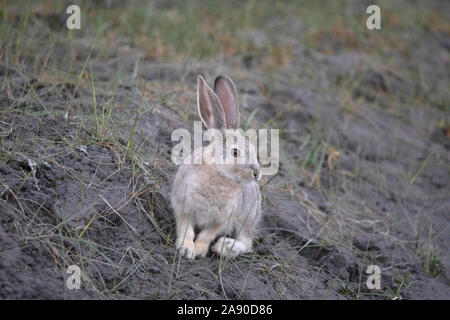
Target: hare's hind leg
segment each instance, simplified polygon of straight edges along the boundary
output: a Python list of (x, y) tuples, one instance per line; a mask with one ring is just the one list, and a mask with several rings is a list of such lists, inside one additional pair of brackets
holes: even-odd
[(253, 238), (243, 232), (242, 231), (236, 239), (227, 237), (223, 237), (219, 238), (217, 242), (213, 246), (211, 250), (222, 256), (226, 256), (232, 258), (236, 257), (240, 254), (245, 253), (251, 251), (252, 243)]
[(189, 259), (195, 259), (195, 255), (194, 236), (195, 238), (194, 228), (190, 220), (190, 215), (180, 215), (177, 220), (177, 241), (176, 245), (181, 255), (186, 257)]

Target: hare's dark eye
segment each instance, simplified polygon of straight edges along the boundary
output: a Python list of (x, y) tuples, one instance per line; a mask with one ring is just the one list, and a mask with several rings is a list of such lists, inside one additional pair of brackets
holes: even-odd
[(233, 148), (232, 150), (231, 148), (231, 153), (234, 158), (235, 156), (235, 158), (239, 156), (240, 153), (238, 149), (237, 148)]

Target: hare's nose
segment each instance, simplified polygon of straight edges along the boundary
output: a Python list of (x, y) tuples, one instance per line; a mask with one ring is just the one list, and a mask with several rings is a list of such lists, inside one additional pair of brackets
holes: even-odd
[(261, 178), (261, 174), (259, 166), (252, 166), (253, 176), (255, 179), (255, 180), (259, 181)]

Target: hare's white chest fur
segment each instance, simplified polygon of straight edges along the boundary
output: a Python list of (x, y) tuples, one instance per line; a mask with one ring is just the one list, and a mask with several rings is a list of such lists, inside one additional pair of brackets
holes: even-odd
[[(256, 182), (242, 183), (237, 183), (219, 174), (215, 175), (211, 175), (212, 167), (208, 170), (195, 170), (193, 166), (187, 165), (181, 165), (186, 167), (180, 167), (174, 181), (174, 192), (178, 194), (185, 194), (185, 196), (177, 197), (173, 200), (176, 210), (190, 216), (194, 225), (201, 228), (213, 226), (217, 224), (222, 224), (225, 230), (221, 230), (221, 233), (230, 233), (238, 231), (246, 222), (255, 221), (258, 210), (251, 210), (254, 208), (259, 208), (260, 204), (259, 186)], [(180, 183), (182, 179), (186, 183)]]
[[(222, 223), (229, 219), (233, 212), (235, 212), (241, 197), (241, 186), (237, 183), (230, 181), (222, 176), (218, 175), (211, 175), (208, 170), (195, 170), (195, 167), (190, 165), (181, 165), (185, 168), (180, 167), (174, 182), (174, 188), (175, 192), (185, 193), (185, 197), (180, 197), (176, 199), (176, 205), (180, 210), (190, 215), (193, 222), (196, 226), (209, 226), (218, 223)], [(185, 180), (185, 184), (180, 185), (180, 190), (178, 190), (177, 182), (182, 179)], [(181, 190), (182, 186), (186, 190)]]

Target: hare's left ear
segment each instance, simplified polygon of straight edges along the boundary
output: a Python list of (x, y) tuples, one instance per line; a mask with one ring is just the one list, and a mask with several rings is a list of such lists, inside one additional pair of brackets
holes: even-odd
[(226, 129), (226, 121), (224, 111), (219, 99), (212, 89), (209, 87), (201, 75), (199, 74), (197, 84), (197, 97), (198, 109), (200, 117), (203, 122), (208, 129), (214, 128), (215, 129), (222, 130)]
[(228, 76), (219, 75), (215, 80), (214, 87), (214, 91), (218, 97), (224, 110), (226, 121), (225, 120), (227, 129), (238, 129), (240, 124), (239, 104), (237, 92), (236, 88), (232, 80)]

